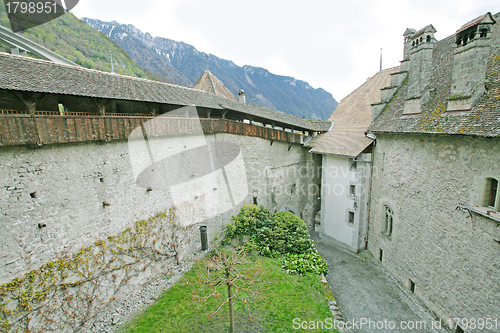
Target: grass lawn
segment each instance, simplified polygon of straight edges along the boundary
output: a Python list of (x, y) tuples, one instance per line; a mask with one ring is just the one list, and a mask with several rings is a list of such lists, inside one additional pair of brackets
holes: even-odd
[[(301, 321), (324, 321), (328, 318), (332, 318), (325, 295), (325, 291), (317, 276), (290, 275), (283, 271), (281, 264), (281, 258), (269, 258), (250, 254), (246, 268), (260, 264), (267, 271), (269, 280), (277, 280), (263, 293), (262, 297), (251, 300), (248, 305), (238, 301), (234, 302), (235, 324), (235, 332), (284, 332), (307, 331), (294, 329), (294, 319), (298, 317)], [(223, 301), (228, 296), (224, 294), (218, 299), (211, 298), (206, 301), (201, 302), (192, 298), (193, 287), (185, 284), (187, 280), (196, 283), (195, 274), (197, 269), (204, 265), (204, 261), (199, 261), (180, 281), (169, 289), (152, 305), (142, 314), (130, 322), (123, 328), (121, 332), (180, 332), (229, 332), (229, 326), (228, 306), (224, 305), (216, 314), (209, 318), (208, 314), (212, 313)], [(308, 329), (307, 332), (338, 332), (334, 330)]]

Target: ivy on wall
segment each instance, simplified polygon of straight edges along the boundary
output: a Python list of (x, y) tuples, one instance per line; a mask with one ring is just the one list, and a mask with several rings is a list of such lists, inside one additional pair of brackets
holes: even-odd
[(177, 265), (181, 264), (181, 247), (191, 241), (190, 236), (197, 225), (181, 226), (176, 215), (175, 208), (170, 208), (148, 219), (137, 221), (133, 227), (125, 230), (117, 235), (98, 240), (92, 245), (81, 249), (75, 253), (70, 249), (63, 253), (57, 255), (56, 259), (9, 282), (0, 286), (0, 332), (36, 332), (61, 331), (70, 327), (76, 331), (101, 313), (103, 308), (110, 304), (129, 282), (145, 280), (154, 270), (158, 274), (167, 274), (172, 266), (172, 261)]

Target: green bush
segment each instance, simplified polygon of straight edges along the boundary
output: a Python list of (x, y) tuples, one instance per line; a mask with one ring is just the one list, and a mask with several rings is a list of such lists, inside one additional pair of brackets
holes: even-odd
[(232, 238), (238, 238), (251, 237), (257, 234), (257, 230), (258, 230), (270, 224), (272, 220), (272, 213), (263, 207), (259, 207), (255, 205), (248, 205), (244, 204), (237, 216), (231, 216), (231, 223), (226, 228), (226, 241)]
[(310, 238), (305, 222), (297, 216), (290, 212), (279, 212), (274, 214), (271, 226), (260, 229), (255, 239), (255, 242), (259, 247), (261, 254), (269, 256), (274, 256), (274, 254), (281, 254), (294, 253), (298, 254), (307, 252), (313, 248), (313, 242)]
[(328, 268), (326, 263), (319, 253), (315, 249), (306, 253), (296, 254), (287, 254), (283, 261), (283, 268), (287, 273), (292, 274), (311, 275), (315, 275), (328, 274)]
[(223, 244), (229, 244), (230, 242), (249, 252), (258, 251), (261, 255), (269, 257), (286, 256), (284, 260), (283, 267), (289, 274), (300, 274), (304, 275), (317, 274), (327, 274), (328, 270), (325, 262), (314, 247), (314, 243), (310, 238), (306, 224), (302, 219), (290, 212), (280, 212), (273, 214), (268, 210), (263, 207), (258, 207), (255, 205), (244, 205), (239, 213), (231, 218), (231, 222), (226, 228), (226, 234)]

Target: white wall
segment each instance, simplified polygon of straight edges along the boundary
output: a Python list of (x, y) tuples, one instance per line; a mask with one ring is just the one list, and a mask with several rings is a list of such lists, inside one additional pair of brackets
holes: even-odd
[[(357, 169), (352, 169), (350, 165), (350, 159), (345, 157), (327, 155), (323, 155), (322, 176), (321, 219), (320, 237), (333, 242), (355, 252), (364, 249), (365, 243), (367, 210), (367, 206), (370, 172), (370, 154), (363, 154), (358, 157)], [(349, 211), (354, 212), (354, 222), (349, 224)], [(354, 185), (356, 189), (356, 194), (352, 196), (350, 190), (350, 185)]]

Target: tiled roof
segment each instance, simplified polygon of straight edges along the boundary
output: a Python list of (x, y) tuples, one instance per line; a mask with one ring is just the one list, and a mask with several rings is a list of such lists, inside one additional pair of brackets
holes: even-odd
[(150, 102), (177, 105), (192, 105), (214, 109), (223, 109), (230, 110), (234, 113), (241, 113), (240, 117), (254, 116), (254, 120), (274, 124), (278, 126), (291, 126), (298, 130), (317, 131), (316, 127), (307, 120), (290, 114), (255, 105), (242, 103), (198, 90), (160, 82), (114, 74), (73, 66), (58, 64), (48, 61), (13, 55), (0, 52), (0, 89), (19, 91), (36, 92), (120, 100)]
[(416, 36), (422, 34), (426, 32), (435, 33), (436, 31), (436, 30), (431, 23), (430, 25), (428, 25), (422, 29), (413, 34)]
[(487, 21), (491, 21), (495, 22), (490, 13), (487, 13), (465, 24), (459, 29), (456, 32), (458, 33), (467, 29), (482, 22), (483, 20), (487, 19)]
[(316, 127), (318, 131), (322, 132), (326, 132), (330, 130), (332, 126), (333, 122), (328, 120), (327, 121), (319, 120), (310, 120), (311, 123)]
[(192, 88), (197, 89), (222, 97), (233, 100), (237, 100), (235, 96), (229, 91), (219, 79), (208, 70), (202, 74), (202, 75)]
[[(477, 104), (472, 106), (472, 110), (467, 112), (453, 113), (446, 112), (451, 89), (454, 53), (455, 53), (455, 34), (436, 43), (434, 47), (432, 59), (432, 69), (430, 89), (430, 99), (420, 114), (403, 115), (403, 111), (408, 84), (404, 82), (396, 95), (377, 119), (370, 127), (369, 131), (375, 133), (413, 133), (450, 134), (469, 135), (487, 137), (500, 137), (500, 24), (492, 25), (490, 53), (486, 69), (486, 87), (485, 92), (479, 100)], [(496, 19), (500, 14), (495, 14)]]
[(334, 123), (334, 127), (329, 132), (320, 135), (305, 145), (312, 147), (311, 152), (325, 154), (352, 157), (356, 157), (367, 147), (374, 141), (366, 137), (365, 133), (371, 122), (371, 104), (378, 102), (381, 98), (381, 93), (380, 89), (390, 84), (391, 78), (391, 74), (399, 71), (399, 67), (395, 67), (389, 69), (383, 70), (372, 77), (341, 101), (329, 119)]

